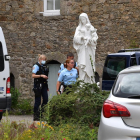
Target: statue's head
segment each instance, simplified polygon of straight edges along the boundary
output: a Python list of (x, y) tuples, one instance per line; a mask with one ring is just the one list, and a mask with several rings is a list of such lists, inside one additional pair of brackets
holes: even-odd
[(86, 13), (82, 13), (81, 15), (80, 13), (79, 20), (79, 26), (86, 25), (87, 24), (91, 24), (89, 20), (88, 15)]
[(80, 19), (80, 21), (82, 25), (86, 25), (87, 23), (87, 19), (83, 16), (81, 16)]

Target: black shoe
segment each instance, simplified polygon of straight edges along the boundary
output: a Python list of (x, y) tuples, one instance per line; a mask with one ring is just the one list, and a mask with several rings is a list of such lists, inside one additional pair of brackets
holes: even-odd
[(40, 121), (40, 117), (39, 112), (35, 112), (33, 118), (34, 121)]

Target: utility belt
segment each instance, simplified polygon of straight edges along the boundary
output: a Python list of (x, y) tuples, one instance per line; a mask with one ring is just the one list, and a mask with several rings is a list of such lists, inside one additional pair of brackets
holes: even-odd
[(35, 78), (34, 81), (34, 86), (37, 87), (47, 86), (48, 85), (48, 81), (46, 79), (40, 78)]
[(45, 82), (35, 83), (34, 82), (34, 87), (37, 88), (42, 89), (43, 87), (47, 87), (48, 90), (48, 81), (43, 81)]
[(64, 87), (65, 90), (67, 87), (72, 88), (72, 85), (63, 85)]
[(62, 85), (65, 87), (63, 88), (68, 87), (72, 88), (72, 85)]
[(33, 90), (35, 94), (35, 97), (40, 97), (41, 95), (42, 88), (47, 87), (48, 90), (48, 81), (45, 81), (41, 83), (34, 83), (34, 87)]
[(68, 94), (71, 92), (67, 89), (67, 87), (72, 88), (72, 85), (64, 85), (64, 93), (65, 91), (67, 95)]

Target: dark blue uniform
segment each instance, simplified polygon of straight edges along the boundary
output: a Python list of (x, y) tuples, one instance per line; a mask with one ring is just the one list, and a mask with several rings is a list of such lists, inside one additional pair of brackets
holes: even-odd
[[(47, 93), (48, 87), (47, 80), (42, 78), (34, 78), (34, 87), (33, 89), (35, 93), (35, 97), (34, 112), (34, 120), (38, 120), (39, 118), (39, 113), (40, 115), (39, 109), (40, 104), (42, 109), (43, 107), (43, 106), (47, 104), (48, 100), (48, 91)], [(36, 63), (33, 67), (32, 73), (37, 74), (35, 75), (40, 75), (42, 74), (48, 76), (48, 67), (41, 65), (38, 63)], [(42, 106), (41, 104), (41, 95), (43, 99)]]

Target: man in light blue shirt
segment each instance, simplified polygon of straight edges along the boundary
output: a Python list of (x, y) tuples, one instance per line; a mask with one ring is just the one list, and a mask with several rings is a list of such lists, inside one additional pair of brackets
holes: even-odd
[[(73, 53), (69, 52), (67, 55), (67, 59), (74, 60), (74, 56)], [(61, 71), (65, 69), (65, 67), (63, 63), (62, 65), (61, 63), (60, 68), (58, 72), (58, 77), (60, 75)], [(78, 67), (77, 66), (77, 62), (73, 62), (76, 64), (74, 64), (74, 68)]]

